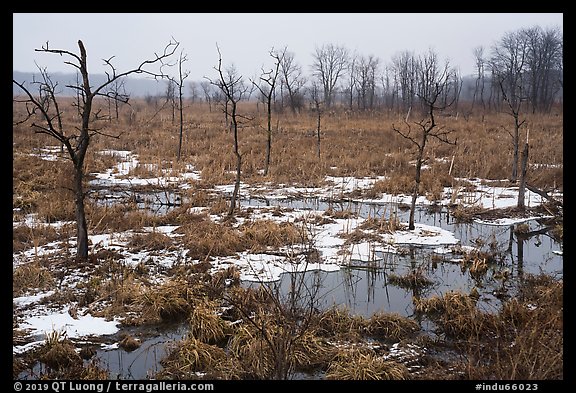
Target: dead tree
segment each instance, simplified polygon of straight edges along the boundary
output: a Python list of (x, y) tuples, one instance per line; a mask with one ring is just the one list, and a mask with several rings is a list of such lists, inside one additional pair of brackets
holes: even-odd
[(225, 100), (222, 104), (226, 119), (230, 119), (230, 127), (233, 132), (233, 140), (234, 154), (236, 158), (236, 173), (235, 184), (228, 212), (228, 217), (231, 218), (233, 217), (239, 192), (241, 176), (242, 157), (239, 150), (238, 131), (239, 126), (242, 119), (251, 120), (244, 116), (241, 116), (238, 112), (238, 103), (244, 96), (248, 89), (243, 82), (242, 76), (238, 76), (236, 69), (232, 66), (226, 71), (226, 75), (222, 68), (222, 57), (218, 45), (217, 47), (219, 58), (217, 67), (214, 67), (218, 74), (218, 79), (215, 81), (210, 80), (210, 83), (216, 86), (223, 93)]
[(211, 86), (212, 86), (209, 81), (203, 81), (201, 82), (200, 83), (200, 87), (201, 87), (204, 94), (205, 100), (208, 103), (209, 107), (209, 112), (211, 112), (212, 108), (212, 95)]
[(174, 124), (176, 116), (176, 106), (177, 108), (176, 99), (176, 88), (177, 82), (172, 78), (168, 78), (166, 87), (165, 96), (165, 102), (163, 108), (166, 104), (170, 104), (172, 124)]
[(502, 81), (499, 82), (503, 99), (508, 105), (509, 109), (508, 113), (514, 118), (514, 128), (512, 133), (509, 133), (512, 138), (513, 150), (513, 157), (511, 181), (516, 182), (518, 178), (519, 155), (520, 137), (520, 129), (527, 119), (520, 120), (521, 105), (522, 101), (521, 96), (511, 97), (506, 93), (506, 90)]
[[(25, 86), (25, 82), (12, 81), (25, 93), (25, 98), (15, 100), (26, 105), (28, 117), (23, 121), (29, 121), (36, 133), (49, 135), (64, 145), (73, 164), (73, 190), (75, 197), (75, 215), (77, 227), (77, 250), (76, 261), (86, 260), (88, 256), (88, 232), (84, 204), (86, 194), (83, 186), (85, 157), (92, 137), (96, 135), (106, 135), (93, 126), (92, 122), (100, 120), (99, 110), (95, 111), (93, 107), (94, 98), (100, 96), (122, 100), (122, 96), (110, 96), (107, 92), (107, 87), (119, 79), (132, 74), (146, 74), (155, 78), (165, 77), (161, 69), (168, 64), (164, 63), (174, 52), (180, 43), (171, 41), (164, 49), (161, 54), (155, 54), (154, 58), (141, 62), (139, 66), (126, 72), (118, 73), (111, 61), (113, 57), (104, 60), (105, 65), (110, 67), (106, 82), (96, 87), (91, 86), (87, 65), (87, 54), (83, 42), (78, 40), (79, 53), (58, 49), (51, 49), (47, 43), (40, 49), (34, 49), (38, 52), (57, 54), (69, 58), (65, 63), (78, 69), (82, 78), (81, 84), (66, 86), (80, 92), (79, 113), (81, 113), (81, 124), (66, 132), (53, 122), (60, 116), (61, 111), (52, 109), (56, 104), (56, 98), (53, 87), (46, 78), (40, 85), (40, 93), (37, 97)], [(161, 65), (158, 72), (149, 71), (148, 67), (154, 65)], [(39, 114), (42, 121), (38, 123), (34, 122), (33, 116)], [(49, 96), (43, 95), (42, 91), (50, 90)]]
[(526, 135), (526, 139), (522, 153), (522, 157), (520, 165), (520, 171), (519, 188), (517, 206), (519, 209), (524, 210), (525, 208), (525, 197), (526, 181), (527, 167), (529, 151), (529, 145), (528, 141), (529, 135), (529, 129), (527, 129)]
[(187, 61), (187, 55), (184, 55), (181, 51), (178, 61), (178, 79), (174, 78), (169, 78), (171, 82), (171, 85), (178, 87), (178, 101), (179, 123), (179, 142), (177, 154), (177, 161), (180, 161), (183, 136), (183, 95), (184, 81), (189, 75), (189, 71), (183, 72), (182, 67), (183, 63)]
[(110, 84), (107, 93), (106, 92), (107, 97), (109, 117), (109, 121), (112, 122), (112, 112), (111, 107), (114, 106), (115, 118), (117, 121), (119, 118), (119, 108), (121, 103), (128, 101), (130, 96), (126, 93), (125, 86), (125, 80), (121, 80), (117, 79), (117, 80)]
[(342, 46), (336, 46), (332, 44), (326, 44), (319, 48), (317, 46), (315, 53), (313, 54), (314, 62), (312, 66), (312, 74), (323, 88), (323, 100), (327, 108), (331, 108), (334, 102), (336, 88), (338, 81), (342, 78), (348, 67), (349, 57), (348, 50)]
[(477, 69), (477, 77), (475, 83), (475, 87), (470, 110), (472, 112), (477, 101), (482, 105), (483, 116), (485, 112), (485, 102), (484, 98), (485, 82), (485, 69), (486, 61), (484, 57), (484, 47), (478, 45), (473, 51)]
[(279, 73), (279, 69), (284, 53), (280, 54), (272, 49), (269, 54), (276, 61), (273, 69), (266, 72), (263, 70), (259, 80), (267, 85), (263, 87), (252, 80), (253, 84), (260, 92), (265, 101), (267, 112), (267, 135), (266, 152), (264, 172), (264, 176), (268, 175), (270, 161), (272, 141), (272, 122), (271, 124), (272, 114), (271, 110), (272, 106), (272, 99), (274, 95), (277, 80)]
[(310, 93), (312, 100), (317, 116), (317, 127), (316, 131), (317, 143), (317, 154), (319, 160), (321, 157), (321, 119), (324, 109), (324, 102), (320, 96), (320, 89), (317, 84), (313, 81)]
[[(293, 114), (295, 114), (300, 111), (303, 105), (303, 98), (302, 89), (306, 82), (301, 66), (295, 62), (293, 53), (287, 52), (285, 47), (280, 68), (281, 78), (281, 82), (280, 87), (281, 91), (286, 88), (291, 109)], [(282, 94), (281, 98), (284, 99), (284, 95)]]
[(491, 63), (496, 83), (504, 101), (509, 109), (508, 113), (514, 118), (514, 131), (511, 133), (513, 146), (513, 154), (512, 171), (510, 180), (514, 182), (518, 181), (519, 150), (520, 146), (520, 137), (519, 130), (525, 120), (520, 121), (520, 114), (523, 102), (528, 100), (526, 80), (528, 68), (527, 59), (527, 50), (528, 42), (526, 36), (520, 31), (507, 33), (496, 46), (493, 47), (493, 52)]
[(440, 75), (433, 64), (429, 64), (430, 68), (427, 73), (431, 78), (425, 95), (418, 95), (423, 106), (427, 107), (427, 117), (419, 121), (414, 123), (417, 127), (418, 131), (412, 133), (412, 128), (410, 123), (405, 120), (405, 130), (401, 130), (393, 125), (393, 129), (404, 138), (409, 140), (417, 147), (415, 177), (409, 220), (409, 230), (415, 230), (414, 220), (416, 201), (419, 194), (419, 188), (421, 180), (421, 168), (425, 161), (424, 154), (427, 142), (430, 137), (435, 138), (444, 143), (455, 145), (457, 141), (449, 141), (448, 136), (451, 131), (445, 130), (444, 127), (438, 127), (435, 116), (436, 111), (444, 110), (452, 104), (444, 105), (436, 104), (439, 98), (447, 87), (450, 76), (448, 64), (444, 69)]

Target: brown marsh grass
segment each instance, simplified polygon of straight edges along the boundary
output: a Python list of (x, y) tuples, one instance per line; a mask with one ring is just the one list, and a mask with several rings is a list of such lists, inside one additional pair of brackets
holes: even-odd
[(420, 330), (420, 327), (417, 322), (409, 318), (400, 315), (396, 313), (391, 313), (377, 312), (365, 321), (364, 328), (367, 334), (385, 340), (389, 340), (393, 342), (397, 342), (410, 337)]
[[(278, 129), (274, 131), (270, 171), (266, 178), (258, 171), (263, 168), (265, 135), (261, 128), (266, 117), (251, 104), (242, 103), (240, 110), (253, 117), (254, 121), (240, 130), (240, 149), (243, 159), (242, 181), (249, 183), (267, 182), (310, 186), (323, 184), (325, 175), (386, 176), (365, 193), (368, 197), (385, 192), (409, 194), (413, 188), (413, 151), (409, 143), (392, 130), (392, 125), (401, 121), (401, 117), (388, 113), (348, 113), (335, 111), (323, 119), (322, 152), (320, 160), (316, 157), (314, 138), (310, 132), (316, 123), (314, 113), (304, 112), (298, 115), (276, 114)], [(144, 100), (134, 99), (131, 107), (122, 106), (120, 118), (101, 124), (103, 132), (120, 138), (94, 137), (86, 159), (86, 180), (91, 179), (89, 174), (112, 168), (119, 158), (99, 151), (113, 149), (128, 150), (138, 155), (141, 164), (134, 169), (136, 175), (157, 176), (164, 170), (175, 176), (191, 163), (202, 175), (201, 182), (191, 182), (193, 189), (189, 194), (198, 194), (197, 205), (207, 202), (212, 214), (226, 211), (226, 200), (211, 199), (200, 188), (220, 184), (230, 184), (233, 180), (235, 164), (232, 148), (232, 135), (225, 128), (222, 113), (218, 110), (208, 111), (205, 104), (189, 104), (187, 108), (182, 160), (176, 161), (178, 126), (170, 121), (171, 117)], [(441, 198), (443, 187), (457, 185), (459, 177), (474, 177), (492, 179), (507, 179), (511, 171), (511, 153), (509, 136), (510, 118), (504, 114), (494, 114), (481, 117), (442, 117), (440, 121), (459, 140), (456, 147), (439, 143), (433, 139), (427, 147), (427, 168), (422, 171), (421, 193), (433, 199)], [(38, 213), (40, 218), (49, 222), (74, 219), (74, 208), (71, 190), (71, 161), (64, 156), (52, 162), (30, 154), (48, 146), (58, 148), (58, 144), (46, 135), (36, 134), (22, 123), (13, 128), (13, 206), (27, 213)], [(529, 114), (525, 126), (530, 128), (530, 168), (527, 181), (542, 189), (563, 188), (563, 116)], [(88, 198), (87, 203), (89, 230), (116, 229), (111, 218), (103, 218), (107, 213), (116, 218), (115, 211), (95, 213), (104, 210)], [(125, 209), (121, 217), (124, 224), (115, 226), (135, 228), (139, 225), (149, 225), (153, 219)], [(65, 124), (72, 125), (77, 121), (77, 112), (71, 106), (72, 100), (64, 100)], [(470, 216), (470, 212), (456, 211), (456, 216), (463, 220)], [(19, 116), (19, 108), (15, 107), (15, 119)], [(101, 102), (102, 107), (106, 110), (106, 102)]]
[[(228, 360), (226, 353), (223, 348), (208, 344), (198, 339), (191, 335), (186, 338), (169, 346), (169, 355), (160, 361), (163, 366), (163, 370), (156, 374), (156, 379), (201, 379), (202, 373), (208, 373), (208, 378), (229, 379), (239, 379), (237, 378), (225, 378), (230, 376), (229, 370), (235, 370), (238, 365), (235, 367), (226, 367)], [(226, 373), (218, 372), (222, 367)]]
[(33, 290), (38, 291), (52, 289), (55, 283), (55, 279), (50, 270), (49, 263), (45, 263), (41, 260), (36, 261), (20, 265), (13, 270), (13, 297), (19, 297)]
[[(400, 121), (398, 116), (387, 113), (356, 114), (350, 117), (337, 111), (323, 120), (322, 155), (319, 161), (316, 156), (314, 135), (310, 132), (315, 126), (315, 114), (304, 112), (300, 115), (284, 114), (276, 115), (279, 127), (274, 131), (270, 172), (266, 179), (257, 171), (263, 167), (265, 135), (262, 127), (266, 118), (251, 104), (241, 103), (240, 110), (256, 119), (240, 130), (240, 150), (243, 157), (243, 181), (251, 182), (269, 180), (279, 183), (294, 183), (304, 185), (317, 184), (326, 174), (364, 176), (387, 175), (401, 179), (411, 172), (413, 156), (410, 144), (391, 129)], [(430, 169), (424, 170), (423, 183), (433, 182), (423, 190), (451, 183), (448, 171), (453, 157), (452, 176), (507, 179), (511, 171), (511, 155), (509, 130), (511, 126), (510, 116), (503, 114), (493, 114), (482, 117), (444, 117), (440, 120), (458, 142), (456, 147), (431, 140), (427, 150)], [(115, 130), (119, 138), (96, 137), (93, 141), (92, 154), (88, 157), (87, 172), (94, 172), (91, 168), (100, 169), (96, 163), (106, 159), (94, 151), (101, 149), (115, 149), (130, 150), (139, 155), (143, 163), (160, 164), (161, 168), (174, 167), (177, 146), (178, 125), (157, 116), (153, 121), (147, 120), (154, 111), (149, 105), (136, 99), (132, 108), (124, 107), (125, 112), (138, 108), (143, 113), (138, 115), (139, 120), (128, 125), (122, 117), (104, 125), (103, 132)], [(209, 184), (230, 183), (235, 165), (232, 149), (232, 136), (226, 129), (222, 113), (218, 110), (208, 112), (204, 104), (187, 105), (183, 151), (184, 163), (192, 163), (203, 175), (203, 181)], [(563, 139), (563, 116), (528, 114), (526, 124), (530, 129), (531, 163), (540, 165), (529, 172), (529, 181), (540, 187), (562, 187)], [(31, 135), (31, 131), (22, 125), (14, 129), (15, 148), (54, 145), (47, 136)], [(385, 189), (390, 190), (406, 189), (389, 184)], [(544, 165), (561, 165), (556, 167)]]
[(148, 288), (138, 296), (138, 301), (142, 307), (142, 315), (145, 320), (156, 321), (178, 321), (185, 320), (189, 316), (198, 295), (195, 291), (195, 287), (190, 287), (190, 283), (186, 279), (180, 278), (175, 278), (164, 283), (156, 287)]
[(330, 364), (326, 374), (326, 379), (347, 380), (404, 380), (409, 379), (409, 373), (406, 366), (391, 360), (387, 360), (372, 353), (368, 353), (358, 350), (346, 350), (341, 352), (335, 360)]
[[(27, 358), (34, 357), (38, 359), (44, 364), (46, 368), (43, 373), (42, 378), (47, 380), (66, 379), (93, 380), (104, 380), (109, 378), (109, 373), (95, 361), (90, 362), (85, 365), (82, 359), (78, 353), (74, 344), (66, 336), (66, 334), (56, 331), (46, 332), (45, 344), (33, 351), (33, 355), (28, 354)], [(14, 374), (18, 370), (23, 371), (21, 366), (14, 370)], [(24, 363), (29, 362), (25, 358)]]
[[(271, 378), (280, 358), (294, 369), (322, 369), (330, 379), (405, 379), (411, 377), (404, 365), (387, 360), (368, 350), (337, 349), (327, 341), (360, 342), (368, 332), (381, 338), (403, 339), (418, 331), (416, 325), (395, 316), (378, 314), (369, 319), (350, 315), (346, 310), (330, 309), (315, 316), (298, 340), (287, 339), (289, 330), (277, 314), (265, 314), (276, 306), (268, 292), (225, 285), (234, 272), (204, 281), (209, 256), (230, 255), (239, 251), (294, 245), (308, 240), (299, 226), (252, 220), (239, 227), (213, 222), (207, 215), (188, 212), (190, 206), (206, 206), (211, 214), (221, 214), (227, 210), (227, 200), (206, 190), (216, 184), (232, 184), (235, 166), (231, 137), (220, 110), (209, 111), (204, 103), (186, 105), (182, 161), (176, 162), (178, 125), (171, 122), (168, 113), (143, 100), (133, 99), (131, 107), (122, 106), (120, 119), (102, 124), (101, 131), (119, 138), (93, 137), (87, 156), (85, 181), (92, 179), (91, 173), (106, 171), (119, 162), (117, 157), (98, 153), (109, 149), (128, 150), (138, 155), (140, 165), (133, 169), (133, 175), (152, 177), (167, 171), (171, 176), (183, 172), (190, 163), (202, 176), (202, 181), (189, 181), (192, 203), (175, 208), (164, 216), (149, 214), (129, 203), (106, 207), (98, 205), (88, 194), (86, 206), (90, 234), (137, 230), (145, 226), (176, 225), (190, 256), (202, 263), (172, 270), (173, 277), (153, 286), (147, 279), (146, 266), (128, 269), (119, 262), (119, 255), (94, 255), (92, 261), (99, 267), (89, 281), (66, 293), (55, 294), (49, 301), (59, 298), (89, 307), (105, 299), (107, 306), (94, 311), (110, 317), (129, 310), (140, 314), (133, 323), (187, 320), (194, 334), (177, 344), (163, 362), (164, 369), (158, 378), (199, 378), (203, 377), (226, 378)], [(392, 125), (401, 123), (403, 116), (387, 113), (346, 114), (337, 110), (323, 118), (320, 160), (316, 155), (314, 113), (274, 114), (279, 128), (274, 131), (269, 176), (262, 176), (265, 148), (264, 115), (252, 104), (242, 104), (239, 109), (255, 119), (240, 130), (240, 150), (243, 161), (243, 183), (312, 186), (323, 185), (325, 176), (387, 176), (364, 194), (373, 198), (382, 193), (412, 193), (414, 151), (410, 143), (393, 131)], [(428, 299), (415, 299), (415, 309), (434, 320), (441, 334), (456, 341), (465, 361), (456, 368), (466, 370), (466, 379), (559, 379), (563, 377), (562, 283), (527, 276), (520, 298), (506, 302), (497, 314), (485, 314), (476, 308), (477, 297), (455, 291)], [(454, 147), (431, 139), (426, 151), (427, 167), (422, 174), (421, 193), (438, 200), (444, 186), (459, 186), (459, 178), (507, 179), (511, 174), (510, 116), (492, 113), (486, 116), (442, 117), (439, 121), (459, 143)], [(74, 221), (71, 162), (65, 155), (53, 161), (31, 155), (46, 147), (58, 147), (54, 140), (34, 132), (24, 124), (13, 126), (13, 204), (15, 221), (32, 212), (43, 222)], [(530, 128), (530, 165), (528, 182), (542, 189), (563, 189), (563, 116), (527, 114), (526, 128)], [(35, 289), (49, 290), (64, 273), (53, 270), (50, 260), (40, 260), (14, 268), (13, 290), (14, 297)], [(14, 251), (70, 236), (69, 229), (44, 229), (21, 226), (13, 232)], [(81, 364), (63, 339), (37, 355), (53, 365), (63, 379), (63, 364)], [(172, 247), (172, 241), (165, 235), (154, 233), (134, 236), (131, 247), (148, 249)], [(244, 322), (228, 326), (252, 313), (259, 315), (278, 341), (266, 342), (265, 337)], [(71, 99), (63, 103), (65, 126), (72, 130), (79, 120)], [(74, 378), (106, 378), (93, 364), (75, 372)], [(225, 318), (219, 314), (220, 296), (227, 297), (235, 307)], [(396, 221), (371, 223), (384, 231), (392, 230)], [(460, 220), (471, 219), (478, 211), (455, 211)], [(288, 351), (285, 357), (271, 356), (271, 347)], [(562, 225), (554, 232), (562, 239)], [(483, 266), (479, 262), (474, 268), (481, 274)], [(229, 340), (230, 348), (218, 346)], [(15, 106), (14, 119), (21, 115)], [(331, 220), (330, 215), (317, 219)]]
[(433, 284), (433, 281), (426, 277), (423, 272), (419, 269), (403, 275), (399, 275), (391, 272), (388, 276), (388, 282), (393, 285), (406, 289), (423, 289)]
[(476, 297), (459, 292), (452, 291), (440, 296), (416, 300), (416, 311), (425, 313), (437, 324), (439, 332), (456, 339), (456, 345), (464, 354), (463, 368), (468, 379), (527, 380), (563, 379), (563, 283), (545, 275), (526, 275), (522, 284), (519, 296), (506, 300), (496, 313), (482, 312), (476, 306)]

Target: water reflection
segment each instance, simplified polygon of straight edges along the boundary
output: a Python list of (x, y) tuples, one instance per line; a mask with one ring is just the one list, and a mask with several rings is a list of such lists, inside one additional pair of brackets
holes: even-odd
[[(321, 289), (318, 293), (320, 305), (324, 308), (339, 306), (347, 307), (352, 313), (369, 316), (378, 311), (396, 312), (406, 316), (413, 316), (414, 304), (413, 299), (435, 295), (440, 296), (448, 291), (460, 291), (468, 293), (474, 288), (480, 295), (478, 306), (485, 311), (493, 311), (504, 298), (503, 293), (512, 294), (524, 275), (545, 273), (561, 278), (563, 274), (563, 257), (553, 252), (561, 250), (561, 246), (550, 236), (544, 219), (532, 220), (519, 224), (499, 226), (476, 222), (468, 223), (456, 223), (445, 207), (435, 206), (434, 208), (422, 207), (416, 210), (416, 222), (439, 227), (454, 233), (463, 246), (472, 246), (479, 250), (479, 254), (491, 256), (485, 268), (478, 273), (463, 265), (461, 256), (450, 254), (438, 256), (431, 247), (411, 246), (405, 256), (377, 251), (371, 261), (352, 261), (351, 265), (335, 272), (320, 272), (298, 273), (307, 276), (321, 277)], [(389, 218), (392, 213), (402, 221), (407, 221), (409, 211), (391, 203), (380, 204), (349, 202), (336, 204), (317, 199), (303, 200), (274, 200), (252, 199), (243, 202), (244, 206), (260, 207), (264, 205), (323, 211), (333, 209), (352, 211), (365, 218)], [(390, 284), (389, 274), (401, 275), (420, 274), (432, 281), (432, 285), (422, 288), (418, 286), (403, 288)], [(285, 273), (281, 278), (281, 287), (287, 290), (291, 275)], [(520, 225), (523, 231), (517, 230)]]
[[(407, 247), (407, 253), (398, 254), (379, 251), (375, 253), (372, 261), (354, 261), (351, 265), (334, 272), (314, 271), (282, 275), (280, 281), (268, 284), (285, 306), (295, 312), (299, 308), (321, 310), (336, 306), (347, 308), (351, 313), (369, 317), (378, 312), (395, 313), (416, 318), (426, 332), (431, 326), (414, 313), (414, 299), (440, 296), (448, 291), (460, 291), (468, 293), (474, 288), (479, 294), (478, 307), (485, 311), (496, 311), (505, 293), (512, 293), (525, 275), (545, 273), (561, 278), (563, 274), (563, 257), (553, 251), (561, 251), (562, 246), (549, 235), (545, 220), (532, 220), (523, 224), (521, 232), (518, 225), (498, 226), (479, 223), (456, 223), (444, 207), (427, 207), (416, 210), (415, 222), (438, 227), (453, 232), (463, 246), (472, 246), (492, 257), (482, 274), (472, 274), (469, 266), (463, 264), (461, 255), (436, 253), (433, 247)], [(131, 353), (121, 350), (99, 350), (97, 356), (110, 372), (112, 378), (133, 379), (145, 379), (160, 369), (159, 361), (166, 353), (166, 343), (183, 338), (186, 327), (180, 326), (143, 342), (142, 347)], [(379, 204), (349, 202), (331, 203), (316, 198), (305, 200), (270, 200), (261, 198), (241, 201), (244, 207), (269, 207), (274, 206), (321, 211), (331, 209), (352, 211), (362, 217), (387, 218), (394, 214), (402, 221), (407, 222), (409, 212), (401, 206), (389, 203)], [(392, 284), (390, 279), (392, 275), (399, 276), (418, 275), (430, 280), (432, 284), (424, 286), (416, 285), (401, 286)], [(261, 285), (254, 282), (243, 282), (246, 287)]]

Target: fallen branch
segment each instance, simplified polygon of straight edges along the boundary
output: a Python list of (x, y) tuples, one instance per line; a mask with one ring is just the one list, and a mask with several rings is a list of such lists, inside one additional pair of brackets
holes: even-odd
[(532, 192), (533, 192), (553, 203), (554, 205), (561, 206), (564, 204), (551, 196), (546, 192), (526, 183), (526, 188)]

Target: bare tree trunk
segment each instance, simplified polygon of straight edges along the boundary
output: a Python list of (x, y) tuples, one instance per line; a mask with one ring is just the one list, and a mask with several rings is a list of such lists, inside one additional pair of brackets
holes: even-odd
[(88, 232), (84, 204), (84, 194), (82, 182), (83, 180), (83, 174), (82, 163), (79, 168), (74, 165), (74, 182), (75, 204), (75, 213), (77, 228), (77, 251), (76, 260), (86, 260), (88, 256)]
[(521, 125), (519, 122), (519, 118), (517, 112), (514, 115), (514, 123), (513, 146), (513, 155), (512, 172), (511, 181), (515, 182), (518, 178), (519, 152), (519, 130)]
[(409, 220), (409, 230), (415, 230), (415, 211), (416, 201), (419, 194), (419, 187), (421, 180), (421, 170), (427, 136), (426, 133), (423, 133), (423, 137), (420, 145), (417, 159), (416, 164), (415, 183), (411, 202), (411, 206)]
[[(43, 72), (44, 81), (41, 85), (40, 99), (36, 99), (24, 85), (13, 80), (27, 95), (26, 106), (30, 105), (39, 111), (44, 124), (34, 122), (30, 125), (39, 133), (46, 134), (62, 143), (66, 148), (73, 164), (74, 176), (73, 190), (75, 197), (75, 213), (77, 228), (77, 244), (76, 261), (86, 260), (88, 256), (88, 233), (84, 202), (85, 193), (83, 188), (84, 164), (86, 155), (92, 136), (100, 133), (98, 128), (94, 127), (90, 122), (103, 119), (98, 117), (98, 111), (93, 114), (92, 109), (93, 100), (97, 96), (111, 97), (103, 91), (110, 85), (119, 79), (130, 74), (143, 72), (144, 65), (160, 62), (171, 55), (179, 43), (170, 43), (165, 49), (164, 54), (156, 55), (155, 59), (142, 62), (138, 68), (118, 74), (109, 60), (104, 60), (107, 66), (111, 67), (112, 73), (108, 74), (108, 80), (99, 86), (92, 86), (90, 82), (87, 67), (87, 55), (83, 42), (78, 39), (79, 54), (64, 50), (48, 48), (48, 43), (40, 49), (36, 49), (37, 52), (52, 53), (70, 57), (77, 62), (69, 61), (64, 62), (77, 68), (81, 77), (77, 77), (77, 84), (69, 87), (75, 88), (78, 93), (77, 97), (78, 113), (81, 117), (81, 125), (74, 128), (79, 134), (66, 136), (60, 121), (60, 113), (55, 95), (55, 85), (51, 83), (50, 78)], [(53, 124), (54, 114), (49, 113), (50, 109), (42, 99), (42, 89), (50, 93), (49, 99), (55, 106), (59, 123), (56, 129)], [(122, 95), (114, 94), (111, 98), (117, 100), (128, 99)], [(148, 73), (160, 77), (164, 74)]]
[(272, 70), (265, 72), (267, 71), (262, 70), (262, 74), (260, 77), (260, 81), (265, 83), (268, 88), (262, 86), (254, 81), (252, 81), (253, 86), (258, 89), (262, 97), (262, 102), (266, 105), (267, 121), (267, 133), (266, 152), (264, 172), (264, 176), (268, 175), (270, 162), (272, 139), (272, 127), (271, 123), (272, 111), (272, 102), (275, 92), (277, 79), (279, 75), (280, 67), (284, 59), (285, 51), (283, 53), (275, 52), (271, 49), (270, 56), (276, 60), (275, 66)]
[(266, 155), (264, 172), (264, 176), (267, 176), (269, 171), (270, 160), (271, 154), (272, 136), (272, 132), (270, 123), (270, 119), (269, 122), (267, 133)]
[(236, 120), (236, 102), (231, 100), (232, 104), (232, 113), (231, 118), (232, 120), (230, 125), (233, 130), (234, 138), (234, 154), (236, 158), (236, 173), (235, 184), (233, 193), (228, 212), (228, 217), (233, 217), (235, 209), (240, 187), (241, 173), (241, 163), (242, 165), (241, 155), (239, 151), (238, 134), (238, 124)]
[(522, 153), (522, 157), (521, 166), (519, 186), (518, 200), (517, 207), (521, 209), (525, 209), (525, 200), (526, 178), (527, 166), (529, 150), (528, 139), (524, 145), (524, 149)]
[(319, 109), (318, 108), (317, 117), (317, 155), (319, 160), (321, 157), (321, 148), (320, 150), (321, 142), (321, 113)]
[[(234, 154), (236, 158), (236, 176), (234, 189), (228, 211), (227, 218), (233, 218), (240, 187), (241, 171), (242, 158), (239, 149), (238, 133), (239, 117), (246, 119), (248, 118), (241, 116), (237, 113), (237, 105), (247, 91), (247, 87), (242, 83), (242, 77), (237, 75), (235, 68), (231, 68), (227, 71), (227, 75), (225, 78), (222, 68), (222, 59), (219, 47), (217, 46), (219, 56), (218, 67), (216, 69), (219, 75), (219, 81), (210, 81), (210, 83), (218, 87), (224, 96), (223, 108), (226, 119), (227, 126), (233, 134), (234, 140)], [(227, 123), (230, 118), (230, 124)]]
[(181, 51), (178, 63), (179, 75), (178, 82), (174, 82), (178, 85), (178, 97), (179, 101), (178, 105), (179, 111), (179, 142), (177, 156), (177, 161), (180, 161), (182, 144), (183, 136), (183, 94), (184, 80), (189, 76), (189, 71), (183, 73), (182, 68), (182, 64), (188, 59)]
[[(241, 156), (239, 152), (237, 146), (236, 142), (236, 148), (234, 153), (236, 157), (236, 174), (234, 190), (228, 212), (228, 216), (233, 216), (235, 209), (240, 187), (241, 173)], [(235, 132), (236, 135), (236, 129)]]
[(183, 136), (183, 111), (182, 104), (183, 106), (182, 93), (180, 88), (179, 107), (180, 124), (179, 127), (179, 142), (177, 156), (177, 161), (180, 161)]

